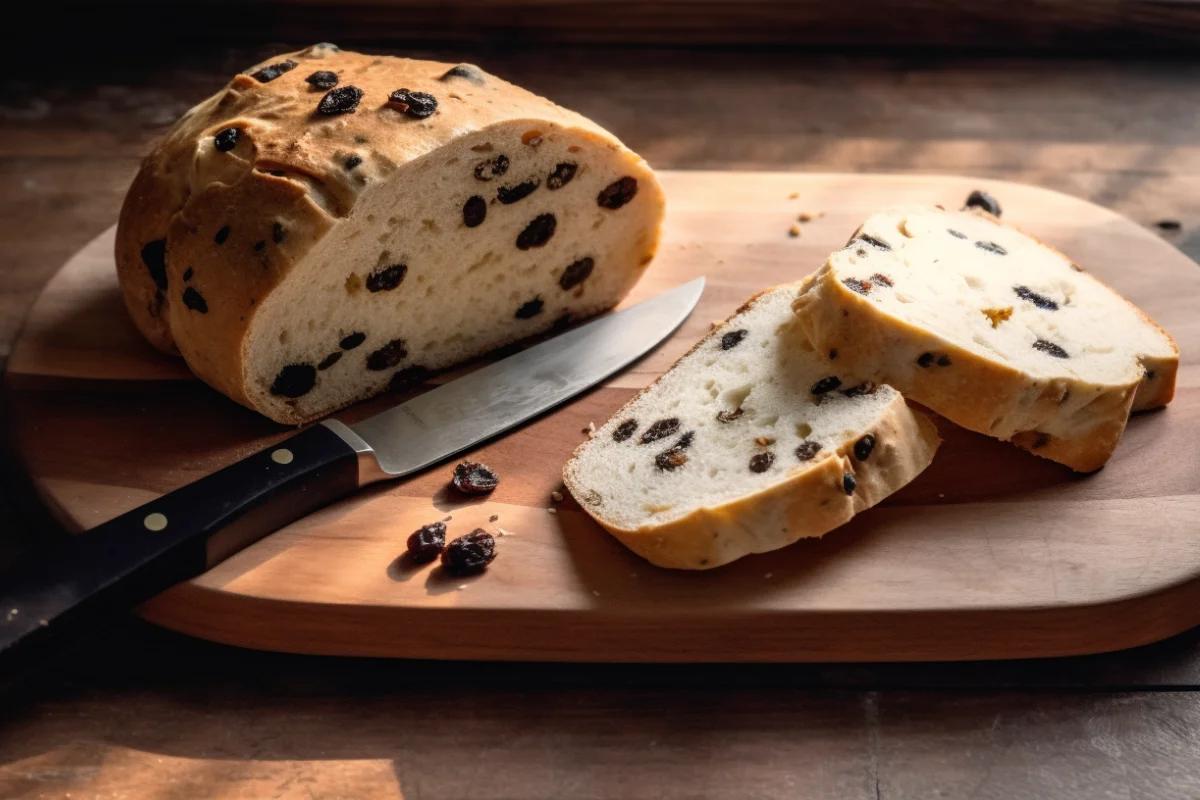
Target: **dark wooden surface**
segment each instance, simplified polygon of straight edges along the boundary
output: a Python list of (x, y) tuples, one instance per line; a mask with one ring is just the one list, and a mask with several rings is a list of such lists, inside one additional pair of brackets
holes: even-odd
[[(179, 637), (124, 620), (0, 709), (0, 797), (87, 797), (726, 798), (1196, 798), (1200, 796), (1200, 694), (1153, 687), (1200, 687), (1200, 632), (1127, 653), (1050, 662), (951, 665), (655, 668), (431, 664), (306, 658), (238, 651)], [(473, 60), (602, 121), (658, 167), (949, 172), (1022, 180), (1087, 197), (1147, 225), (1178, 219), (1183, 229), (1162, 234), (1196, 259), (1200, 249), (1200, 63), (1154, 61), (803, 57), (782, 52), (618, 50), (438, 51), (438, 58)], [(2, 73), (0, 98), (0, 353), (5, 353), (34, 294), (64, 259), (112, 222), (141, 153), (176, 115), (269, 49), (185, 53), (127, 68), (120, 58)], [(14, 517), (20, 478), (9, 475), (0, 509), (0, 559), (50, 531)]]

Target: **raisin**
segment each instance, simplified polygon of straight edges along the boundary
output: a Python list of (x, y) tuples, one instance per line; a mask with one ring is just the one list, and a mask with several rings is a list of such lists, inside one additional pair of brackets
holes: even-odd
[(351, 155), (344, 163), (345, 170), (352, 170), (358, 167), (362, 163), (363, 159), (357, 155)]
[(623, 442), (631, 438), (638, 428), (638, 424), (636, 420), (630, 419), (623, 422), (613, 431), (612, 438), (617, 442)]
[(847, 397), (857, 397), (872, 394), (877, 388), (875, 383), (871, 381), (866, 381), (855, 386), (843, 390), (842, 394)]
[(528, 196), (534, 192), (540, 184), (540, 180), (535, 179), (520, 183), (513, 187), (500, 187), (497, 192), (497, 198), (501, 203), (506, 205), (515, 203)]
[(677, 432), (680, 426), (680, 419), (672, 417), (659, 420), (649, 427), (643, 434), (640, 439), (640, 444), (646, 444), (666, 438)]
[(563, 162), (556, 165), (555, 169), (547, 178), (546, 185), (549, 190), (556, 190), (561, 188), (571, 181), (577, 172), (578, 166), (575, 162)]
[(688, 449), (693, 444), (695, 436), (694, 431), (688, 431), (682, 435), (673, 447), (673, 449), (684, 450)]
[(865, 461), (871, 454), (877, 442), (872, 434), (867, 434), (860, 438), (855, 444), (853, 450), (856, 459), (860, 461)]
[(188, 267), (185, 271), (183, 275), (183, 279), (185, 282), (190, 281), (194, 274), (194, 271), (192, 267)]
[(544, 302), (539, 296), (519, 306), (515, 314), (516, 319), (529, 319), (541, 313), (544, 306)]
[(559, 282), (560, 288), (566, 291), (576, 287), (589, 277), (593, 270), (594, 266), (594, 259), (590, 257), (585, 257), (574, 262), (568, 266), (560, 277)]
[(307, 393), (314, 387), (316, 380), (316, 369), (308, 364), (291, 364), (284, 367), (277, 375), (269, 391), (274, 395), (292, 398), (297, 398)]
[(937, 357), (936, 364), (940, 367), (945, 367), (950, 366), (952, 362), (948, 356), (944, 354)]
[(263, 83), (272, 81), (281, 75), (294, 69), (298, 64), (290, 58), (284, 61), (264, 67), (257, 71), (250, 74), (251, 77)]
[(673, 447), (659, 454), (655, 458), (655, 467), (661, 471), (672, 471), (686, 464), (689, 459), (682, 449), (677, 447)]
[(811, 461), (823, 447), (820, 443), (810, 440), (805, 440), (796, 448), (795, 453), (798, 460), (802, 462)]
[(1178, 231), (1182, 229), (1182, 224), (1179, 220), (1169, 219), (1164, 219), (1154, 223), (1155, 226), (1164, 231)]
[(752, 473), (762, 473), (769, 469), (775, 460), (775, 453), (767, 452), (755, 454), (749, 461), (749, 468)]
[(478, 226), (484, 222), (487, 212), (487, 203), (482, 196), (476, 195), (469, 198), (464, 204), (462, 209), (464, 224), (469, 228), (473, 228)]
[(417, 119), (426, 119), (437, 111), (438, 102), (434, 96), (424, 92), (400, 89), (390, 93), (388, 103), (397, 106), (403, 106), (399, 109), (408, 116)]
[(544, 246), (554, 234), (557, 223), (555, 216), (548, 213), (536, 216), (517, 237), (516, 242), (518, 249), (524, 250)]
[(337, 74), (331, 71), (320, 70), (314, 72), (305, 79), (305, 82), (317, 89), (324, 90), (328, 90), (337, 86), (339, 80)]
[(485, 84), (485, 79), (481, 71), (473, 65), (464, 63), (455, 66), (446, 71), (438, 80), (445, 81), (456, 77), (465, 79), (475, 85), (480, 86)]
[(404, 279), (408, 269), (406, 264), (396, 264), (377, 269), (368, 275), (365, 284), (369, 292), (389, 291), (398, 287)]
[(935, 357), (933, 353), (927, 352), (923, 353), (917, 358), (916, 363), (923, 368), (928, 368), (934, 363)]
[(563, 312), (555, 321), (549, 330), (554, 333), (558, 333), (564, 331), (570, 326), (572, 319), (569, 312)]
[(838, 349), (834, 348), (829, 351), (829, 360), (836, 360), (838, 356)]
[(612, 210), (619, 209), (633, 199), (637, 192), (638, 186), (637, 181), (634, 177), (625, 176), (610, 184), (598, 193), (597, 202), (600, 207)]
[(871, 276), (872, 282), (880, 284), (890, 288), (894, 287), (894, 281), (889, 277), (880, 273), (876, 273)]
[(275, 244), (281, 244), (285, 239), (287, 235), (287, 229), (283, 227), (281, 223), (275, 222), (273, 226), (272, 239)]
[(1058, 310), (1059, 306), (1057, 302), (1052, 299), (1038, 293), (1023, 285), (1013, 286), (1014, 293), (1019, 297), (1032, 303), (1037, 307), (1044, 310)]
[(266, 244), (266, 240), (259, 240), (254, 244), (252, 249), (256, 252), (261, 252), (265, 250)]
[(848, 495), (852, 495), (856, 488), (857, 482), (854, 476), (851, 473), (847, 472), (843, 476), (842, 485), (844, 492)]
[(996, 199), (988, 193), (980, 190), (976, 190), (971, 192), (966, 201), (965, 207), (969, 208), (973, 207), (980, 208), (997, 217), (1001, 216), (1002, 211), (1000, 205)]
[(1149, 381), (1153, 381), (1156, 376), (1156, 372), (1153, 370), (1148, 368), (1144, 368), (1144, 378)]
[(1007, 250), (998, 244), (987, 241), (976, 241), (975, 246), (982, 250), (999, 255), (1007, 255)]
[(165, 291), (167, 287), (167, 278), (165, 258), (166, 252), (166, 239), (162, 239), (148, 242), (141, 250), (141, 258), (157, 288)]
[(727, 410), (719, 412), (716, 416), (717, 420), (723, 423), (727, 423), (735, 420), (741, 417), (744, 413), (744, 409), (740, 407), (732, 410)]
[(475, 166), (474, 171), (475, 178), (481, 181), (490, 181), (497, 177), (504, 175), (507, 171), (510, 163), (507, 155), (499, 154), (490, 159), (481, 162)]
[(446, 571), (455, 576), (465, 576), (481, 573), (495, 559), (495, 539), (483, 529), (476, 529), (471, 533), (453, 540), (441, 554), (441, 564)]
[(954, 237), (965, 241), (968, 237), (963, 233), (954, 229), (949, 229), (948, 227), (947, 232)]
[(340, 351), (335, 351), (331, 353), (318, 363), (317, 368), (320, 372), (326, 370), (338, 362), (342, 357), (343, 353)]
[(888, 243), (878, 238), (865, 234), (860, 234), (850, 241), (848, 245), (857, 242), (862, 242), (884, 251), (890, 251), (892, 248)]
[(872, 285), (868, 282), (853, 278), (845, 278), (842, 282), (849, 289), (864, 296), (868, 296)]
[(214, 242), (218, 245), (223, 245), (229, 236), (231, 229), (229, 225), (225, 225), (217, 231), (214, 237)]
[(398, 391), (422, 384), (432, 375), (431, 370), (421, 365), (413, 365), (395, 372), (389, 382), (388, 391)]
[(351, 350), (362, 344), (365, 340), (366, 334), (362, 332), (354, 332), (341, 339), (339, 346), (344, 350)]
[(822, 395), (836, 389), (841, 386), (842, 381), (836, 376), (828, 376), (814, 383), (810, 390), (813, 395)]
[(407, 539), (406, 548), (411, 559), (414, 563), (423, 564), (431, 562), (440, 556), (445, 546), (446, 527), (444, 522), (438, 521), (415, 530)]
[(214, 138), (214, 147), (220, 152), (229, 152), (235, 148), (240, 136), (240, 129), (233, 127), (229, 127), (218, 132)]
[(183, 293), (182, 297), (185, 307), (203, 314), (207, 314), (208, 308), (207, 303), (203, 297), (194, 287), (188, 286)]
[(335, 88), (326, 93), (318, 104), (317, 113), (326, 116), (331, 116), (355, 112), (363, 96), (363, 91), (357, 87), (350, 85)]
[(367, 369), (373, 371), (381, 371), (395, 366), (407, 356), (407, 352), (404, 340), (400, 339), (394, 339), (370, 354), (366, 361)]
[(466, 494), (473, 495), (487, 494), (495, 490), (499, 482), (498, 476), (487, 466), (477, 462), (465, 461), (458, 464), (454, 469), (452, 481), (455, 488)]
[(1049, 341), (1039, 338), (1032, 344), (1033, 348), (1053, 357), (1065, 359), (1069, 358), (1069, 354), (1060, 346)]
[(740, 344), (748, 335), (748, 330), (742, 329), (726, 333), (722, 336), (720, 346), (722, 350), (726, 351), (732, 349)]

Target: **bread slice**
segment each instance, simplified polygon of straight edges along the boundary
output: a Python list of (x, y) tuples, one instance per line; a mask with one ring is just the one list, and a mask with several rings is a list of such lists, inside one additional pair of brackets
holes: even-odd
[(1162, 407), (1172, 398), (1179, 355), (1173, 339), (1144, 313), (1054, 249), (981, 211), (947, 211), (934, 207), (897, 208), (871, 216), (848, 245), (831, 256), (793, 306), (806, 335), (835, 366), (855, 379), (887, 382), (905, 394), (964, 427), (1001, 439), (1085, 473), (1106, 463), (1124, 430), (1130, 411)]
[(900, 394), (888, 386), (850, 385), (820, 357), (796, 344), (800, 333), (791, 309), (801, 285), (796, 282), (758, 294), (614, 416), (577, 450), (564, 469), (564, 481), (583, 508), (626, 546), (658, 566), (708, 570), (749, 554), (777, 549), (805, 537), (819, 537), (904, 486), (929, 465), (939, 442), (934, 424), (908, 407)]
[(141, 330), (155, 345), (180, 352), (197, 375), (235, 400), (283, 423), (300, 423), (428, 373), (613, 306), (631, 289), (655, 254), (664, 207), (661, 188), (647, 164), (596, 123), (470, 65), (370, 56), (319, 45), (253, 67), (186, 114), (148, 157), (127, 196), (117, 233), (116, 258), (127, 307)]

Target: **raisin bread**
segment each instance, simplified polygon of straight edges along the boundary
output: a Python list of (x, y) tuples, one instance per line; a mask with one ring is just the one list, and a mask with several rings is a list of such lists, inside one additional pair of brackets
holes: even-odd
[(385, 389), (614, 305), (632, 288), (656, 250), (664, 203), (660, 186), (646, 163), (595, 123), (474, 67), (344, 52), (331, 45), (319, 45), (257, 65), (184, 115), (145, 161), (126, 198), (117, 233), (116, 260), (127, 307), (142, 333), (160, 348), (179, 351), (197, 375), (235, 400), (281, 422), (302, 423)]
[(967, 428), (999, 438), (1080, 471), (1092, 471), (1106, 463), (1123, 431), (1130, 411), (1160, 407), (1172, 399), (1179, 352), (1170, 336), (1137, 308), (1057, 251), (980, 210), (948, 211), (933, 207), (897, 208), (871, 216), (847, 246), (832, 255), (794, 305), (807, 337), (834, 365), (856, 380), (886, 381), (908, 396)]
[(758, 294), (620, 411), (579, 448), (564, 470), (564, 481), (583, 508), (629, 548), (658, 566), (691, 569), (714, 568), (749, 554), (780, 548), (801, 538), (821, 536), (906, 485), (930, 463), (940, 441), (933, 423), (907, 406), (902, 396), (889, 386), (845, 384), (821, 357), (794, 345), (799, 333), (791, 308), (801, 284), (789, 284)]

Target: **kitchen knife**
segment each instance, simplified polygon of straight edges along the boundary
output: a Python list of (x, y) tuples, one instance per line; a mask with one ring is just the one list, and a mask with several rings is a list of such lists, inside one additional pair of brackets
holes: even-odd
[(607, 315), (452, 381), (350, 427), (333, 419), (310, 427), (283, 441), (42, 552), (29, 555), (0, 576), (0, 660), (5, 674), (19, 672), (98, 615), (130, 607), (209, 568), (280, 527), (372, 483), (401, 477), (431, 466), (538, 415), (598, 383), (644, 355), (672, 333), (692, 311), (705, 285), (703, 277), (622, 311)]

